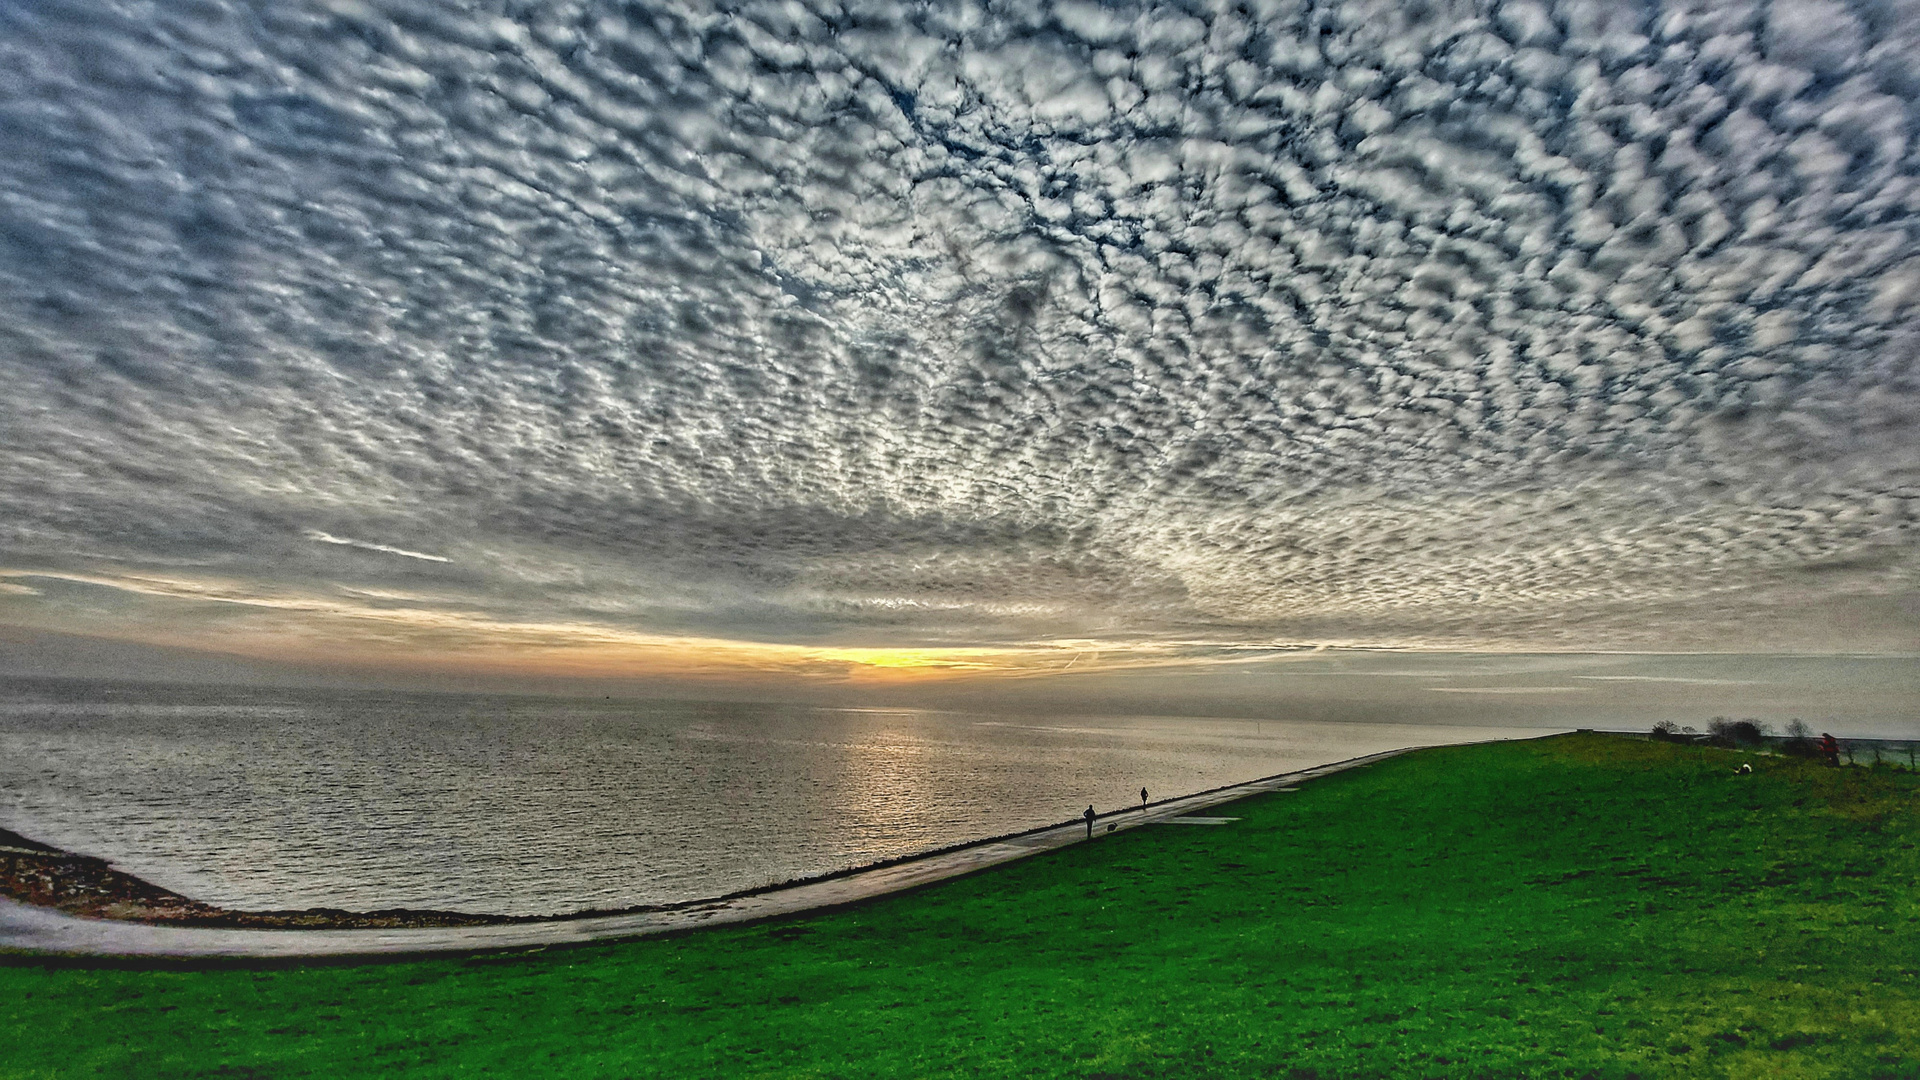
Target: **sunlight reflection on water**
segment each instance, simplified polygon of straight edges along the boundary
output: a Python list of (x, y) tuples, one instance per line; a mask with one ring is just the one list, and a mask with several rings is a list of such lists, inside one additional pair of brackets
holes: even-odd
[(241, 908), (410, 907), (534, 914), (695, 899), (1069, 819), (1090, 802), (1105, 810), (1136, 804), (1143, 785), (1158, 799), (1401, 746), (1537, 735), (1547, 730), (1117, 716), (1038, 718), (939, 712), (698, 703), (588, 702), (498, 697), (119, 687), (109, 691), (22, 684), (0, 698), (0, 826), (76, 851), (102, 856), (122, 869), (204, 901)]

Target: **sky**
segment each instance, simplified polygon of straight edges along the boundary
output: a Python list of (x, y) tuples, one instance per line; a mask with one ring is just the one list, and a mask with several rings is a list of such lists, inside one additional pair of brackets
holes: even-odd
[[(389, 676), (876, 687), (1003, 680), (1047, 701), (1120, 677), (1219, 680), (1352, 654), (1380, 679), (1402, 655), (1725, 654), (1907, 658), (1919, 655), (1920, 3), (1820, 0), (1645, 2), (802, 3), (0, 0), (0, 669), (278, 664)], [(1738, 684), (1739, 672), (1667, 674), (1652, 660), (1630, 678)]]

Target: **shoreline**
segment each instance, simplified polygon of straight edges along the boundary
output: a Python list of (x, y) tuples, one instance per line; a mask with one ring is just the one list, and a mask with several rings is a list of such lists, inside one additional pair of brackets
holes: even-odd
[(1186, 816), (1238, 818), (1211, 828), (1167, 823), (872, 901), (652, 940), (512, 951), (316, 958), (29, 956), (0, 957), (17, 1036), (8, 1056), (34, 1075), (249, 1072), (347, 1078), (634, 1069), (655, 1076), (924, 1075), (930, 1068), (1006, 1077), (1360, 1075), (1414, 1079), (1476, 1070), (1491, 1075), (1871, 1075), (1920, 1056), (1901, 915), (1920, 872), (1920, 854), (1894, 841), (1920, 827), (1920, 775), (1903, 768), (1834, 769), (1809, 760), (1593, 734), (1427, 750)]
[(87, 919), (157, 925), (263, 929), (377, 929), (422, 926), (470, 926), (525, 921), (533, 917), (398, 908), (362, 912), (331, 908), (253, 911), (226, 908), (193, 899), (112, 867), (106, 860), (53, 847), (6, 829), (0, 829), (0, 899)]
[[(270, 958), (366, 956), (521, 949), (661, 935), (715, 925), (753, 921), (857, 903), (1084, 841), (1085, 823), (1078, 819), (717, 897), (614, 911), (586, 911), (548, 916), (509, 916), (397, 909), (362, 913), (323, 909), (271, 912), (240, 912), (205, 905), (111, 869), (101, 860), (57, 850), (11, 833), (0, 834), (7, 867), (25, 859), (85, 865), (86, 870), (112, 875), (115, 888), (150, 890), (145, 901), (132, 894), (124, 901), (93, 892), (89, 914), (21, 901), (9, 872), (0, 902), (0, 950), (32, 956), (110, 956), (166, 958)], [(1225, 786), (1097, 816), (1096, 838), (1340, 772), (1425, 748), (1406, 747)]]

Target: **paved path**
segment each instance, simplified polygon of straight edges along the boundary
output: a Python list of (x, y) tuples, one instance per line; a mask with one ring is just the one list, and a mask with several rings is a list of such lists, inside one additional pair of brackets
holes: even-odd
[[(483, 926), (391, 929), (224, 929), (85, 919), (0, 898), (0, 950), (46, 954), (196, 958), (286, 958), (488, 951), (635, 938), (707, 926), (746, 922), (860, 902), (1087, 840), (1084, 821), (1075, 822), (761, 894), (680, 905), (667, 910)], [(1095, 823), (1095, 838), (1146, 825), (1407, 753), (1407, 747), (1160, 802), (1143, 811), (1127, 810), (1104, 815)]]

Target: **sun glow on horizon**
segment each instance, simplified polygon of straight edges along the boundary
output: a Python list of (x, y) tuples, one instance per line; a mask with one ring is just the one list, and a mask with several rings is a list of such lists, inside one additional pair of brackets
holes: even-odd
[[(1213, 673), (1329, 658), (1331, 653), (1535, 653), (1485, 641), (1478, 649), (1452, 649), (1417, 640), (1241, 641), (1115, 635), (1109, 638), (1064, 637), (972, 644), (821, 644), (669, 633), (574, 616), (499, 614), (452, 593), (312, 583), (296, 586), (149, 568), (97, 567), (87, 572), (0, 567), (0, 622), (42, 630), (308, 667), (384, 673), (389, 676), (479, 677), (599, 681), (636, 679), (732, 685), (781, 682), (789, 686), (881, 688), (982, 680), (1002, 683), (1093, 675)], [(118, 633), (100, 634), (98, 618), (109, 611)]]
[(79, 588), (124, 609), (134, 632), (122, 635), (126, 640), (165, 643), (275, 661), (348, 663), (379, 668), (484, 669), (522, 674), (582, 677), (787, 675), (811, 679), (895, 680), (944, 676), (1029, 673), (1067, 667), (1085, 646), (1080, 643), (1028, 643), (999, 647), (890, 647), (826, 646), (653, 633), (586, 621), (515, 620), (459, 609), (445, 598), (388, 591), (339, 588), (325, 592), (216, 578), (138, 571), (69, 572), (0, 568), (0, 587), (17, 606), (37, 608), (31, 622), (51, 631), (73, 632), (48, 594)]

